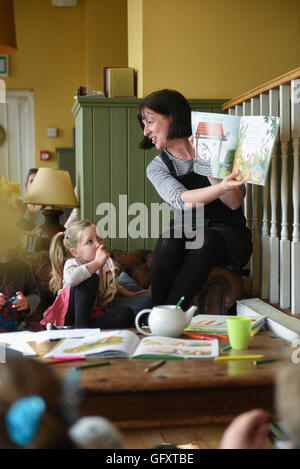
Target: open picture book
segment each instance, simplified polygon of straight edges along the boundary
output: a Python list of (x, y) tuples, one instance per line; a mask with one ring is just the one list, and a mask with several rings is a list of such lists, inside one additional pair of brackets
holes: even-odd
[(83, 355), (90, 358), (99, 357), (121, 357), (128, 358), (132, 357), (141, 358), (164, 357), (185, 358), (211, 358), (219, 355), (218, 340), (192, 340), (186, 339), (155, 336), (149, 336), (139, 339), (139, 335), (127, 330), (116, 330), (112, 331), (107, 331), (79, 339), (77, 338), (66, 338), (61, 341), (48, 353), (43, 358)]
[(272, 116), (238, 116), (223, 114), (199, 112), (193, 111), (192, 116), (192, 127), (194, 154), (194, 172), (204, 176), (222, 179), (234, 171), (239, 171), (238, 179), (248, 183), (265, 185), (271, 158), (272, 152), (279, 126), (279, 118)]
[[(193, 317), (191, 322), (184, 332), (190, 332), (213, 333), (218, 333), (226, 335), (228, 334), (227, 327), (227, 317), (231, 316), (219, 315), (206, 315), (200, 314)], [(259, 328), (265, 324), (266, 317), (254, 318), (254, 316), (251, 320), (251, 329)]]

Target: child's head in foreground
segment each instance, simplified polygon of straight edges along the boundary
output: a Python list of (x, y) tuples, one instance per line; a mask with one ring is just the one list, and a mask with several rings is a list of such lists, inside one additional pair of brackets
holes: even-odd
[(49, 367), (29, 357), (7, 355), (6, 363), (0, 364), (0, 449), (7, 449), (61, 449), (84, 448), (88, 449), (113, 448), (117, 449), (122, 447), (122, 438), (118, 429), (105, 418), (96, 416), (78, 418), (76, 403), (78, 405), (77, 372), (68, 372), (62, 380), (57, 378)]
[(282, 425), (283, 429), (291, 440), (293, 447), (300, 448), (300, 364), (292, 363), (285, 363), (279, 370), (276, 377), (276, 383), (275, 400), (279, 421)]
[(0, 448), (26, 448), (39, 449), (70, 448), (74, 446), (68, 436), (67, 427), (61, 416), (61, 385), (59, 381), (49, 368), (35, 360), (25, 357), (12, 356), (8, 355), (5, 363), (0, 365)]

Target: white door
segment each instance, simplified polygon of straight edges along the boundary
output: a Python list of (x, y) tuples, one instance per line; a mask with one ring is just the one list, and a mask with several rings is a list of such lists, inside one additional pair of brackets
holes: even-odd
[(6, 103), (0, 103), (0, 125), (5, 129), (6, 135), (6, 139), (4, 143), (0, 148), (0, 176), (4, 175), (7, 178), (20, 183), (23, 197), (25, 176), (30, 168), (35, 166), (34, 122), (34, 95), (33, 91), (14, 90), (6, 90)]

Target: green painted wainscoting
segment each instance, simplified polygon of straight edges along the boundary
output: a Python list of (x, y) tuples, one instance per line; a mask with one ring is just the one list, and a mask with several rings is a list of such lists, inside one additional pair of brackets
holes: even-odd
[[(151, 204), (163, 202), (145, 175), (146, 168), (151, 159), (157, 154), (157, 150), (153, 149), (145, 151), (138, 148), (138, 144), (141, 140), (143, 135), (137, 119), (137, 110), (141, 100), (136, 98), (105, 98), (85, 97), (78, 100), (74, 105), (72, 110), (76, 123), (76, 182), (80, 203), (80, 216), (97, 222), (107, 220), (107, 224), (104, 228), (108, 231), (108, 223), (112, 229), (114, 219), (116, 223), (116, 230), (115, 235), (105, 240), (107, 247), (111, 249), (131, 250), (136, 249), (154, 249), (157, 233), (151, 233)], [(222, 105), (226, 100), (201, 100), (189, 99), (192, 109), (207, 112), (222, 112)], [(113, 204), (116, 210), (115, 217), (113, 211), (109, 222), (108, 213), (103, 203)], [(131, 235), (131, 230), (138, 232), (139, 236), (135, 238)], [(134, 206), (133, 203), (141, 203), (144, 205)], [(118, 224), (121, 218), (123, 223)], [(140, 219), (142, 224), (137, 224)], [(143, 225), (144, 231), (140, 231)]]

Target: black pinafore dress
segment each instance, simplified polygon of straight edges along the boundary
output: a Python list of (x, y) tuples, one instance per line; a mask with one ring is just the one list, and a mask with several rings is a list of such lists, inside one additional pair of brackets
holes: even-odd
[[(204, 205), (204, 229), (215, 230), (221, 235), (225, 242), (228, 253), (228, 262), (235, 271), (240, 271), (246, 264), (250, 258), (252, 251), (251, 231), (247, 228), (245, 218), (241, 207), (236, 210), (233, 210), (226, 206), (219, 198), (209, 203)], [(185, 186), (189, 190), (208, 187), (211, 185), (207, 177), (197, 174), (192, 171), (184, 175), (178, 176), (174, 165), (164, 150), (160, 155), (163, 161), (169, 169), (171, 175)]]

